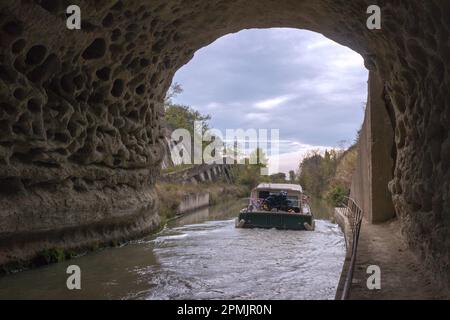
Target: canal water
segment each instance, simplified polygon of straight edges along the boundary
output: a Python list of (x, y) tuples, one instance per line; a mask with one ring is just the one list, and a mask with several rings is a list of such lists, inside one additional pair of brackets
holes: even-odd
[[(118, 248), (109, 248), (64, 262), (0, 277), (0, 299), (333, 299), (338, 282), (345, 255), (345, 247), (343, 235), (338, 226), (330, 222), (330, 207), (313, 200), (312, 208), (317, 220), (315, 232), (253, 229), (235, 229), (234, 218), (241, 207), (241, 203), (227, 203), (187, 215), (171, 223), (160, 233)], [(66, 268), (73, 263), (81, 268), (81, 290), (68, 290), (66, 286)]]

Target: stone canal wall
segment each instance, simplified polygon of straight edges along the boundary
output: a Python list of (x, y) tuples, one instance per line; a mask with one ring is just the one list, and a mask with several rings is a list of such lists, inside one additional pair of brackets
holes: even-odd
[(393, 205), (392, 196), (387, 186), (393, 178), (395, 155), (393, 147), (394, 143), (393, 126), (388, 113), (389, 109), (385, 101), (383, 84), (375, 73), (370, 73), (368, 84), (368, 99), (365, 112), (365, 118), (360, 133), (357, 147), (358, 155), (355, 173), (353, 177), (350, 197), (363, 209), (365, 218), (372, 223), (382, 222), (395, 217), (395, 210)]
[(182, 215), (191, 212), (195, 210), (204, 208), (209, 206), (210, 202), (210, 196), (208, 192), (200, 192), (202, 193), (189, 194), (185, 195), (181, 201), (176, 213), (178, 215)]
[(199, 164), (201, 165), (196, 165), (169, 173), (165, 173), (161, 175), (159, 180), (163, 182), (174, 183), (190, 183), (213, 182), (221, 181), (232, 182), (231, 165), (225, 164)]

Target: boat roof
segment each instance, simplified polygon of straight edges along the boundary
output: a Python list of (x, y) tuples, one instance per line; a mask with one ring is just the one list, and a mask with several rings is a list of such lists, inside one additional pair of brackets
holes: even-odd
[(260, 183), (256, 188), (256, 190), (265, 189), (282, 190), (286, 190), (294, 191), (302, 193), (303, 191), (301, 185), (297, 184), (291, 184), (285, 183), (287, 184), (277, 183)]

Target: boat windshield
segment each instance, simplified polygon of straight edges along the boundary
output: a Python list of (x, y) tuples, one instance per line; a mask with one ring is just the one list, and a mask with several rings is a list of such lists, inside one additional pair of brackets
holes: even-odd
[(291, 206), (295, 206), (300, 207), (299, 201), (297, 196), (288, 196), (287, 199), (289, 203)]

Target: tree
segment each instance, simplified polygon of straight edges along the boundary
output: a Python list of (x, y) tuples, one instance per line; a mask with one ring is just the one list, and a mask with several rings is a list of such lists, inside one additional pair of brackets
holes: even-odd
[(318, 151), (314, 150), (307, 154), (300, 164), (299, 167), (300, 177), (299, 175), (300, 184), (311, 194), (320, 197), (322, 193), (323, 189), (325, 185), (325, 177), (323, 176), (322, 167), (321, 169), (323, 158)]
[[(209, 121), (212, 117), (207, 114), (205, 115), (189, 106), (177, 104), (173, 103), (172, 99), (179, 94), (183, 92), (181, 85), (176, 83), (171, 86), (166, 96), (164, 108), (165, 110), (165, 117), (164, 119), (167, 127), (172, 131), (178, 129), (185, 129), (190, 133), (191, 139), (191, 154), (194, 155), (194, 139), (197, 138), (202, 142), (202, 151), (210, 143), (206, 141), (202, 141), (204, 133), (209, 129)], [(202, 128), (195, 128), (195, 123), (200, 123)]]
[(257, 148), (251, 152), (248, 158), (246, 158), (245, 164), (239, 164), (233, 165), (234, 169), (233, 173), (238, 184), (244, 185), (251, 189), (255, 187), (262, 182), (269, 182), (269, 177), (261, 175), (261, 168), (266, 168), (268, 161), (267, 157), (265, 153), (262, 148)]
[(277, 173), (269, 176), (271, 184), (272, 183), (285, 183), (286, 181), (286, 174), (284, 173)]
[(172, 98), (183, 92), (181, 85), (176, 83), (171, 86), (168, 92), (165, 99), (165, 120), (168, 126), (173, 130), (180, 128), (188, 130), (193, 137), (195, 133), (195, 127), (194, 129), (195, 122), (200, 122), (202, 125), (202, 134), (209, 129), (209, 120), (211, 120), (211, 116), (207, 114), (206, 115), (202, 114), (198, 111), (189, 106), (177, 104), (172, 103)]
[(326, 195), (327, 201), (332, 205), (335, 207), (341, 207), (345, 200), (345, 197), (349, 195), (349, 190), (344, 187), (340, 185), (338, 185), (329, 189)]
[(310, 152), (302, 161), (299, 166), (299, 181), (307, 192), (313, 196), (320, 198), (326, 198), (331, 204), (335, 206), (339, 205), (350, 192), (351, 179), (354, 171), (357, 157), (357, 151), (355, 146), (351, 146), (348, 150), (344, 151), (335, 149), (327, 150), (322, 155), (317, 151)]
[(268, 159), (263, 149), (262, 149), (258, 147), (253, 151), (252, 152), (249, 157), (250, 164), (254, 164), (258, 166), (260, 168), (264, 168), (266, 167), (268, 163)]
[(166, 94), (165, 99), (165, 105), (169, 105), (173, 104), (172, 101), (172, 99), (183, 92), (183, 90), (180, 84), (175, 82), (175, 83), (171, 85), (171, 86)]
[(296, 175), (294, 170), (290, 170), (289, 173), (289, 179), (291, 183), (294, 183), (296, 179)]

